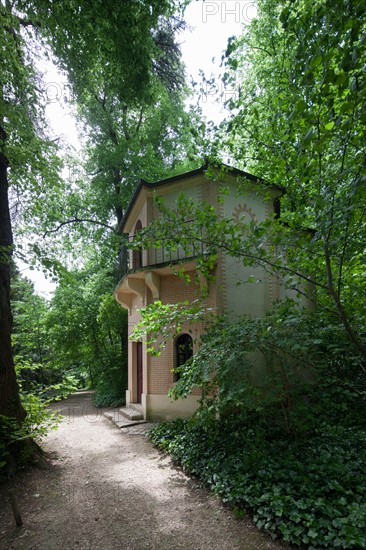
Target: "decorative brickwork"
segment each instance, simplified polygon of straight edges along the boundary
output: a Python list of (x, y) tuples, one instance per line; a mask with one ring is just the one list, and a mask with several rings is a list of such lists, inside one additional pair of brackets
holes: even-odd
[(249, 216), (251, 220), (257, 222), (257, 218), (255, 213), (254, 212), (251, 208), (244, 204), (244, 205), (239, 204), (234, 208), (233, 215), (233, 219), (238, 222), (245, 216)]

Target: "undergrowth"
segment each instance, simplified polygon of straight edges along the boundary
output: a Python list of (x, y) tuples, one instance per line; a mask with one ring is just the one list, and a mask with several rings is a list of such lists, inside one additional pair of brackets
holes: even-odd
[(107, 407), (109, 406), (116, 407), (125, 405), (125, 389), (127, 386), (127, 377), (125, 372), (118, 368), (114, 368), (101, 376), (95, 388), (95, 393), (93, 397), (93, 404), (97, 407)]
[(30, 393), (28, 394), (21, 394), (21, 401), (26, 413), (25, 419), (21, 425), (17, 422), (15, 418), (0, 415), (0, 482), (5, 479), (16, 470), (23, 467), (32, 462), (34, 454), (31, 445), (27, 445), (28, 440), (34, 439), (38, 444), (46, 436), (49, 430), (56, 429), (62, 418), (58, 411), (53, 411), (49, 409), (50, 399), (46, 399)]
[(295, 545), (307, 545), (310, 549), (327, 548), (366, 548), (366, 431), (360, 428), (323, 426), (300, 440), (274, 437), (271, 433), (250, 426), (234, 417), (224, 419), (209, 422), (194, 418), (187, 420), (179, 419), (157, 425), (150, 432), (151, 441), (182, 464), (185, 470), (205, 481), (224, 501), (234, 506), (236, 510), (250, 510), (257, 526), (264, 529), (274, 537), (279, 537)]
[(93, 397), (93, 403), (96, 407), (100, 408), (105, 407), (116, 407), (125, 405), (125, 397), (119, 392), (110, 391), (107, 390), (103, 392), (97, 390)]

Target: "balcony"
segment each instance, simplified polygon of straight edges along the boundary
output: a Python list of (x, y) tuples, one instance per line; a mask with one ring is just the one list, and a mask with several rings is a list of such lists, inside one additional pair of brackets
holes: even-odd
[(135, 250), (129, 251), (126, 246), (121, 248), (118, 258), (118, 272), (120, 281), (117, 286), (115, 293), (116, 298), (119, 303), (131, 311), (133, 295), (139, 295), (143, 301), (145, 298), (145, 285), (149, 288), (155, 301), (160, 298), (160, 282), (161, 276), (168, 275), (177, 272), (177, 266), (183, 266), (187, 272), (195, 269), (197, 256), (206, 253), (206, 245), (202, 240), (198, 240), (185, 250), (180, 246), (173, 250), (167, 250), (164, 246), (158, 247), (150, 247), (145, 250)]
[(159, 247), (150, 247), (145, 250), (135, 250), (129, 251), (125, 245), (122, 247), (118, 256), (118, 268), (119, 280), (129, 274), (136, 273), (140, 271), (161, 269), (168, 266), (173, 266), (181, 263), (185, 264), (194, 261), (197, 256), (205, 253), (207, 246), (202, 240), (198, 240), (185, 250), (180, 246), (173, 250), (167, 249), (163, 246)]

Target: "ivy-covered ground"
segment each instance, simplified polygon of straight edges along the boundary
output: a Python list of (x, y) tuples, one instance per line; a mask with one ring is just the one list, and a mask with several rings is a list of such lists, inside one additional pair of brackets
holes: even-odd
[(366, 547), (366, 431), (359, 428), (323, 426), (306, 437), (296, 438), (274, 438), (270, 431), (263, 433), (234, 417), (210, 422), (195, 419), (185, 420), (181, 419), (158, 425), (151, 430), (150, 436), (153, 443), (173, 456), (190, 473), (205, 481), (223, 500), (234, 506), (238, 514), (244, 516), (246, 511), (250, 511), (257, 526), (277, 537), (295, 545), (307, 545), (310, 549), (327, 548), (356, 549)]

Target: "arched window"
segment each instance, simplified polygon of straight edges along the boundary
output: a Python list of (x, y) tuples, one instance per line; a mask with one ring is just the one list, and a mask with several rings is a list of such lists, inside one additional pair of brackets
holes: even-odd
[[(175, 346), (175, 369), (185, 364), (193, 355), (193, 342), (192, 337), (188, 334), (182, 334), (176, 339)], [(178, 381), (180, 377), (180, 374), (175, 372), (174, 375), (174, 382)]]
[[(133, 269), (137, 269), (142, 267), (142, 250), (140, 249), (134, 249), (132, 255), (132, 267)], [(142, 224), (140, 220), (138, 220), (135, 226), (134, 237), (134, 239), (136, 235), (142, 228)]]

